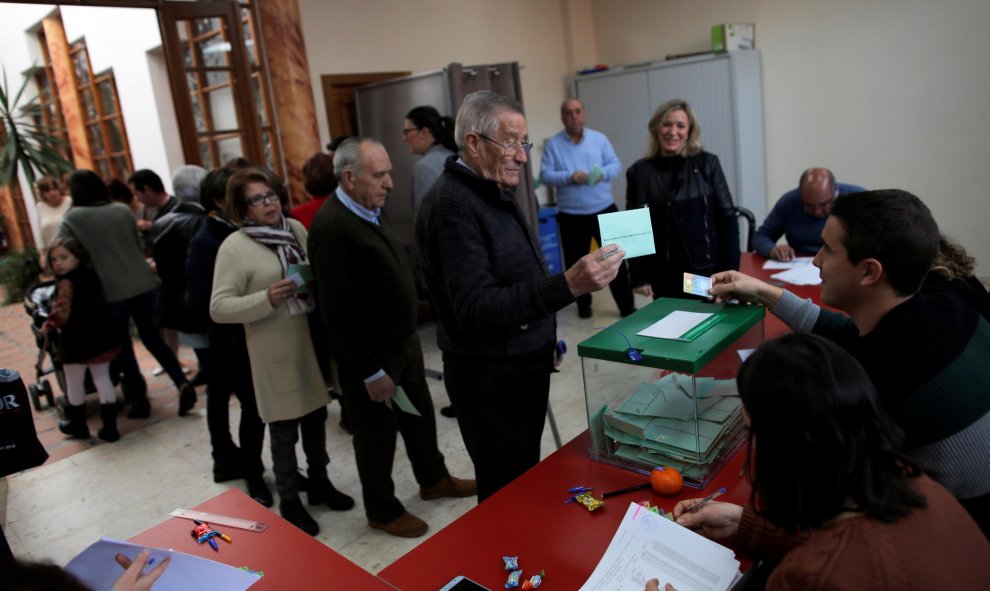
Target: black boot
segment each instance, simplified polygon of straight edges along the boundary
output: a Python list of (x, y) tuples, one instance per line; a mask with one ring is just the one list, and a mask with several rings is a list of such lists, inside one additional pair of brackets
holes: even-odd
[(194, 407), (197, 401), (197, 395), (193, 386), (188, 382), (178, 387), (179, 395), (179, 407), (178, 416), (186, 416), (190, 410)]
[(98, 431), (98, 437), (103, 440), (109, 442), (114, 442), (120, 439), (120, 435), (117, 428), (117, 419), (118, 405), (115, 403), (101, 404), (101, 417), (103, 425)]
[(214, 448), (213, 455), (213, 479), (215, 483), (219, 483), (239, 479), (243, 477), (242, 465), (240, 450), (232, 441), (228, 442)]
[(269, 508), (273, 506), (274, 500), (271, 491), (261, 475), (245, 476), (249, 496), (264, 506)]
[(316, 536), (319, 532), (319, 527), (317, 523), (308, 513), (305, 509), (300, 499), (296, 498), (297, 499), (281, 500), (279, 508), (282, 517), (303, 531), (312, 536)]
[(90, 436), (86, 419), (86, 409), (85, 404), (77, 405), (66, 404), (66, 413), (67, 419), (60, 421), (58, 426), (60, 431), (65, 434), (76, 438), (85, 439)]
[(316, 480), (310, 479), (308, 490), (308, 501), (311, 506), (324, 503), (331, 509), (337, 511), (344, 511), (353, 508), (355, 504), (353, 498), (341, 492), (335, 488), (329, 480)]

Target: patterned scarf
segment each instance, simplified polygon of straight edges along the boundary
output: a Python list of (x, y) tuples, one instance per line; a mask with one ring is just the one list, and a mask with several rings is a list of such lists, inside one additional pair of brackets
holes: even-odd
[[(305, 251), (300, 246), (286, 218), (281, 216), (278, 228), (250, 221), (245, 221), (241, 229), (251, 238), (273, 251), (276, 255), (282, 268), (282, 277), (287, 278), (289, 265), (307, 263)], [(311, 299), (304, 293), (287, 299), (288, 308), (291, 315), (307, 314), (315, 309), (315, 301)]]

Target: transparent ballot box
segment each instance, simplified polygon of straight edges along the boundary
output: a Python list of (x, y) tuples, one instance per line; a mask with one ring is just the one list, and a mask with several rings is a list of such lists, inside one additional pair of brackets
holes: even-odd
[[(742, 362), (739, 351), (758, 347), (764, 341), (763, 306), (718, 304), (696, 300), (661, 298), (579, 344), (591, 442), (589, 457), (647, 475), (657, 466), (670, 466), (681, 472), (687, 485), (703, 488), (744, 443), (745, 435), (735, 377)], [(687, 318), (691, 313), (712, 315), (692, 330), (671, 332), (672, 339), (637, 334), (664, 319), (664, 325), (683, 319), (691, 326), (699, 317)]]

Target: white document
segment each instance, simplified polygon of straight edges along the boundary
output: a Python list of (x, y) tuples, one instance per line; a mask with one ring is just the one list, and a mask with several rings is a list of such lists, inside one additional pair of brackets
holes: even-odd
[[(246, 590), (260, 579), (258, 575), (211, 560), (171, 550), (148, 548), (154, 564), (146, 567), (145, 572), (149, 571), (166, 558), (170, 558), (171, 562), (154, 586), (154, 591), (216, 591), (220, 589), (231, 591)], [(65, 566), (65, 570), (93, 589), (109, 589), (125, 570), (115, 560), (115, 555), (121, 553), (133, 560), (144, 546), (102, 538), (75, 557)], [(221, 549), (226, 542), (220, 541)], [(190, 537), (191, 544), (196, 542)]]
[(812, 263), (813, 257), (796, 257), (790, 261), (780, 261), (769, 259), (764, 263), (763, 268), (765, 270), (780, 270), (789, 269), (805, 265), (809, 265)]
[(809, 285), (813, 286), (822, 284), (818, 268), (812, 265), (802, 265), (773, 275), (770, 277), (796, 285)]
[(680, 591), (722, 591), (728, 589), (739, 575), (739, 564), (731, 550), (636, 504), (631, 503), (607, 550), (593, 572), (580, 591), (642, 591), (648, 579), (659, 578), (661, 590), (669, 582)]
[(749, 357), (757, 349), (740, 349), (736, 351), (742, 361), (746, 361)]
[(687, 340), (680, 337), (690, 330), (713, 315), (710, 313), (704, 313), (680, 311), (674, 311), (659, 321), (637, 333), (637, 335), (658, 338), (678, 340)]

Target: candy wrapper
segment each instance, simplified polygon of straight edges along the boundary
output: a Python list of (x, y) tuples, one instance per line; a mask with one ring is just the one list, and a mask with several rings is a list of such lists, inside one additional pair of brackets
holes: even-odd
[(545, 575), (544, 571), (540, 570), (542, 571), (537, 575), (535, 575), (528, 580), (524, 581), (521, 588), (526, 591), (539, 588)]
[(518, 587), (520, 583), (520, 579), (523, 571), (521, 570), (515, 570), (509, 574), (508, 578), (505, 584), (505, 588), (509, 589)]
[(594, 511), (600, 508), (605, 504), (602, 500), (594, 498), (589, 492), (576, 496), (575, 500), (586, 507), (589, 512)]
[(503, 556), (503, 560), (505, 564), (505, 570), (512, 571), (519, 570), (518, 557), (514, 556)]

